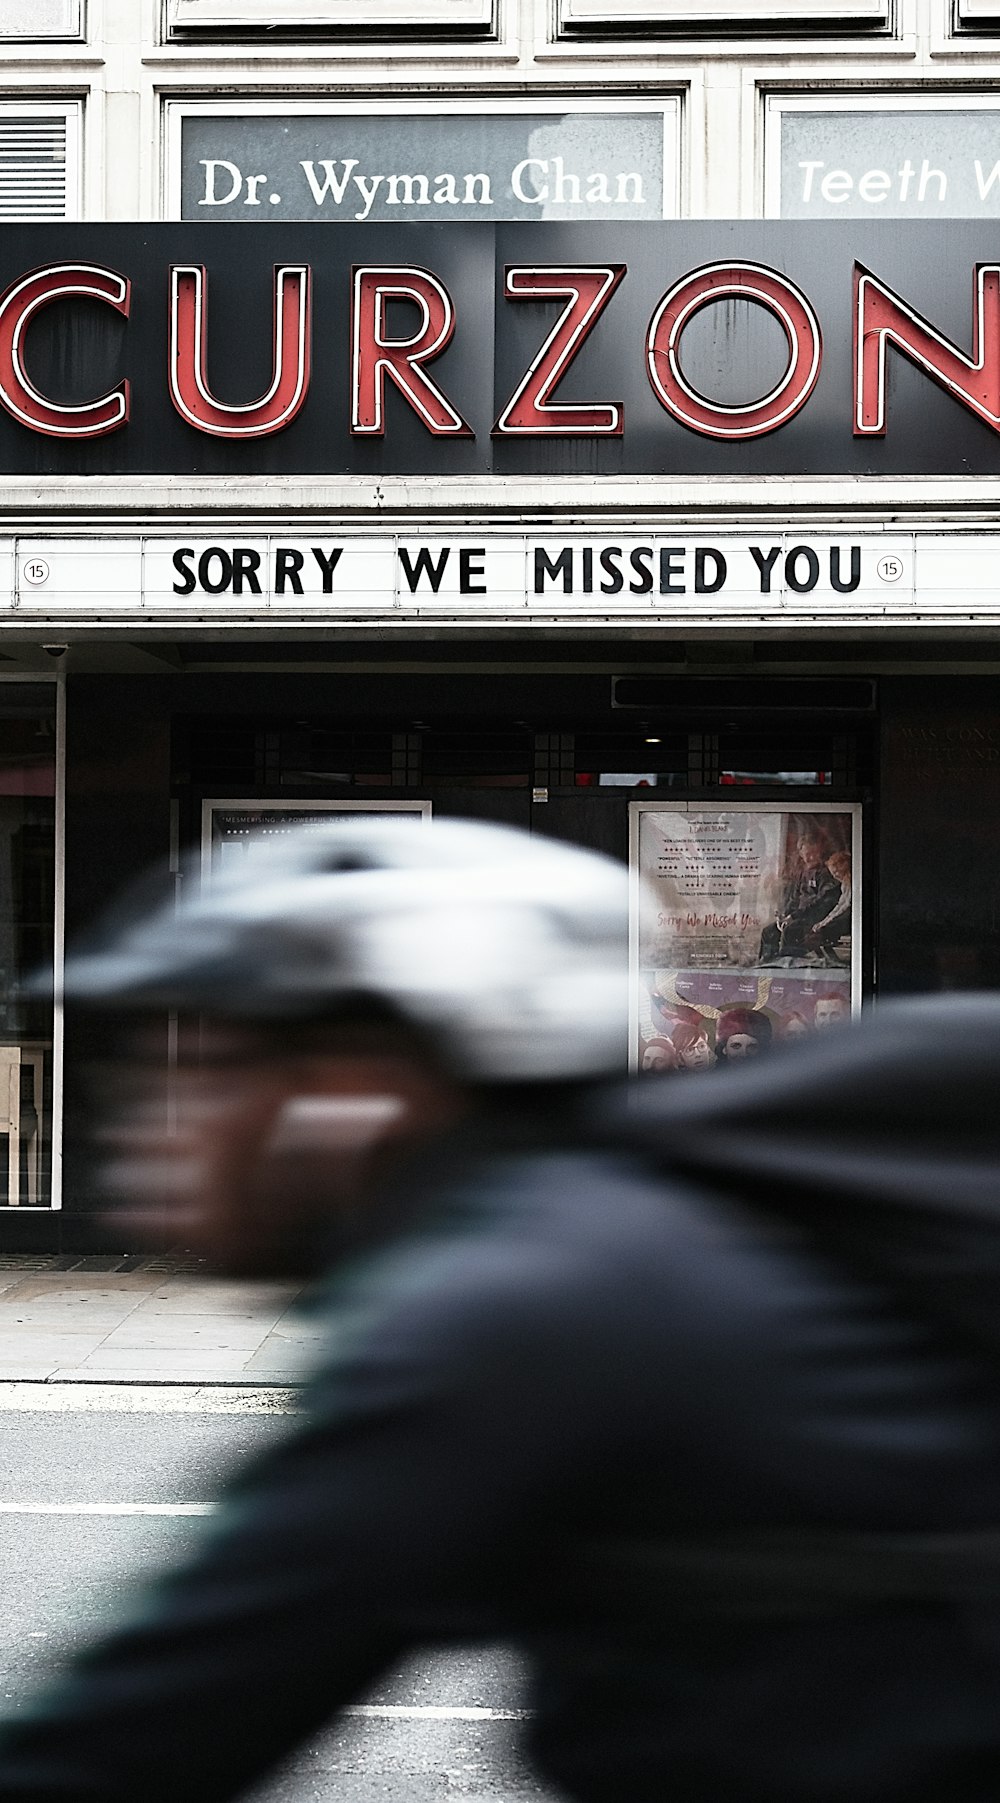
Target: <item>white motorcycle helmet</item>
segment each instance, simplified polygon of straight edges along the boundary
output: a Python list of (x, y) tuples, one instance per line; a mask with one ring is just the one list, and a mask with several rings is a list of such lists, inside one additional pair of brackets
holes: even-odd
[(625, 867), (599, 854), (506, 827), (470, 822), (368, 818), (310, 825), (252, 844), (239, 864), (212, 873), (177, 905), (158, 906), (68, 959), (63, 988), (69, 999), (131, 1010), (178, 1009), (264, 1024), (316, 1020), (370, 1004), (423, 1030), (454, 1069), (475, 1082), (584, 1079), (623, 1070), (626, 1049), (628, 877)]

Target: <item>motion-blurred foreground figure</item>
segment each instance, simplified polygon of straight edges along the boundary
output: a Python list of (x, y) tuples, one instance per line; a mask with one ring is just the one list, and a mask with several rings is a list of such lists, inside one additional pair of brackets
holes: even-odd
[(343, 825), (291, 836), (172, 912), (144, 919), (69, 965), (68, 993), (151, 1018), (163, 1007), (204, 1014), (203, 1061), (179, 1076), (164, 1119), (151, 1095), (120, 1130), (120, 1179), (167, 1211), (182, 1203), (197, 1241), (240, 1267), (333, 1263), (323, 1297), (331, 1343), (296, 1434), (248, 1472), (192, 1563), (154, 1590), (132, 1620), (15, 1720), (0, 1745), (0, 1798), (68, 1803), (192, 1803), (235, 1796), (413, 1645), (505, 1637), (524, 1651), (534, 1675), (530, 1747), (541, 1775), (584, 1803), (993, 1803), (1000, 1792), (1000, 1321), (997, 1092), (1000, 1001), (988, 997), (915, 1003), (703, 1086), (649, 1078), (630, 1095), (609, 1084), (624, 1048), (625, 872), (598, 857), (486, 826)]

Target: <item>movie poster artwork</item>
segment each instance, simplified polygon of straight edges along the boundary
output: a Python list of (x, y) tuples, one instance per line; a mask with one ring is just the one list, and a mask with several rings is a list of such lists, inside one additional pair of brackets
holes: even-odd
[(654, 803), (632, 804), (632, 860), (639, 877), (633, 919), (633, 1060), (640, 1071), (706, 1071), (752, 1058), (847, 1021), (858, 1005), (857, 973), (859, 809), (833, 806), (802, 811), (767, 803), (744, 809), (695, 805), (665, 809)]

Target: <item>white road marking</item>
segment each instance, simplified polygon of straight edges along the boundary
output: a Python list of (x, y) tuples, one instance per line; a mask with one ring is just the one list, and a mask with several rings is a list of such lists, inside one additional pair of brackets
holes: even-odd
[(12, 1380), (0, 1382), (0, 1411), (43, 1412), (80, 1412), (270, 1414), (294, 1414), (301, 1406), (300, 1391), (291, 1388), (184, 1384), (139, 1385), (122, 1383), (34, 1382)]
[(470, 1720), (511, 1721), (531, 1718), (533, 1711), (521, 1709), (495, 1709), (478, 1706), (414, 1706), (392, 1705), (355, 1705), (346, 1707), (340, 1713), (351, 1717), (412, 1720), (424, 1719), (441, 1720)]
[(24, 1502), (0, 1501), (0, 1514), (13, 1515), (42, 1516), (196, 1516), (211, 1514), (216, 1508), (217, 1504), (205, 1502), (150, 1503), (130, 1502)]

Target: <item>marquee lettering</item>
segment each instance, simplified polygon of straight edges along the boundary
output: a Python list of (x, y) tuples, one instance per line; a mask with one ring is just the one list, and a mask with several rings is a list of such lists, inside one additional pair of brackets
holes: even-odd
[(1000, 431), (1000, 265), (978, 265), (974, 272), (973, 348), (971, 357), (962, 352), (873, 274), (855, 264), (854, 353), (855, 371), (855, 436), (886, 434), (887, 348), (890, 344), (994, 429)]
[[(397, 266), (356, 266), (352, 273), (352, 384), (351, 433), (381, 436), (385, 433), (385, 384), (388, 376), (434, 436), (473, 437), (471, 429), (423, 367), (441, 354), (451, 340), (455, 325), (454, 307), (448, 291), (438, 277), (425, 269)], [(388, 336), (387, 307), (392, 301), (410, 301), (419, 308), (419, 325), (409, 336)]]
[(507, 298), (558, 299), (568, 296), (568, 303), (560, 314), (525, 375), (492, 430), (498, 436), (530, 435), (619, 436), (624, 430), (624, 410), (621, 404), (553, 403), (549, 397), (578, 354), (627, 271), (623, 263), (577, 269), (549, 266), (513, 266), (506, 268), (504, 291)]
[[(820, 376), (823, 348), (819, 318), (808, 296), (789, 277), (758, 262), (706, 262), (680, 277), (658, 300), (623, 382), (644, 393), (643, 369), (663, 412), (699, 437), (733, 443), (779, 430), (805, 408)], [(412, 412), (431, 436), (470, 439), (475, 434), (431, 370), (460, 327), (489, 346), (510, 315), (459, 321), (448, 287), (432, 269), (406, 264), (374, 263), (354, 266), (350, 276), (348, 393), (333, 397), (329, 419), (311, 424), (337, 437), (341, 405), (353, 437), (385, 438), (388, 407)], [(974, 267), (971, 352), (959, 347), (880, 277), (854, 264), (852, 397), (843, 396), (842, 430), (859, 438), (887, 434), (891, 349), (996, 433), (1000, 433), (1000, 265), (999, 261)], [(280, 263), (274, 268), (272, 361), (268, 389), (250, 402), (219, 399), (208, 376), (208, 277), (202, 264), (168, 264), (168, 393), (175, 412), (196, 432), (231, 441), (264, 439), (293, 425), (309, 394), (312, 371), (312, 268), (306, 263)], [(625, 402), (555, 398), (592, 333), (609, 330), (606, 318), (628, 270), (624, 262), (593, 264), (512, 263), (504, 270), (503, 299), (557, 304), (556, 315), (491, 428), (496, 439), (623, 437)], [(130, 278), (98, 263), (62, 261), (17, 277), (0, 295), (0, 407), (29, 432), (69, 441), (114, 433), (130, 420), (130, 384), (125, 378), (96, 399), (65, 403), (45, 394), (29, 372), (28, 333), (39, 312), (59, 301), (100, 303), (131, 320)], [(699, 391), (684, 367), (684, 332), (701, 310), (736, 301), (763, 308), (782, 328), (786, 345), (781, 374), (767, 393), (743, 403), (728, 403)], [(67, 350), (100, 355), (102, 334), (74, 309), (74, 323), (86, 324), (56, 351), (56, 368), (68, 362)], [(102, 387), (108, 377), (88, 381), (84, 369), (76, 378), (82, 392)], [(830, 381), (825, 403), (831, 414), (842, 403)], [(337, 320), (335, 293), (328, 301), (333, 330)], [(326, 346), (336, 368), (341, 359), (335, 346)], [(156, 379), (146, 358), (142, 378)], [(390, 384), (400, 399), (386, 403)], [(660, 467), (654, 445), (649, 468)], [(676, 465), (676, 448), (662, 467)]]
[(40, 393), (28, 374), (23, 359), (28, 326), (39, 311), (59, 300), (85, 298), (107, 303), (127, 319), (130, 311), (131, 287), (128, 279), (112, 270), (96, 265), (66, 263), (42, 267), (10, 285), (0, 297), (0, 401), (10, 414), (34, 432), (61, 439), (98, 437), (116, 430), (129, 420), (130, 392), (127, 380), (97, 401), (77, 404), (58, 404)]
[[(647, 337), (647, 368), (652, 387), (664, 407), (683, 424), (702, 435), (738, 441), (771, 432), (791, 419), (807, 401), (819, 375), (822, 351), (819, 322), (806, 296), (790, 281), (765, 266), (750, 263), (709, 264), (682, 279), (663, 297), (652, 316)], [(786, 370), (769, 394), (745, 405), (725, 405), (705, 398), (688, 382), (683, 372), (679, 351), (684, 330), (699, 310), (718, 301), (737, 298), (764, 306), (779, 320), (789, 345)]]
[(273, 373), (270, 387), (259, 399), (245, 404), (222, 403), (210, 391), (207, 374), (208, 336), (206, 271), (201, 265), (176, 265), (170, 271), (169, 384), (173, 405), (190, 426), (207, 435), (227, 439), (263, 438), (287, 428), (302, 407), (309, 390), (311, 349), (311, 270), (305, 265), (282, 265), (275, 268)]

